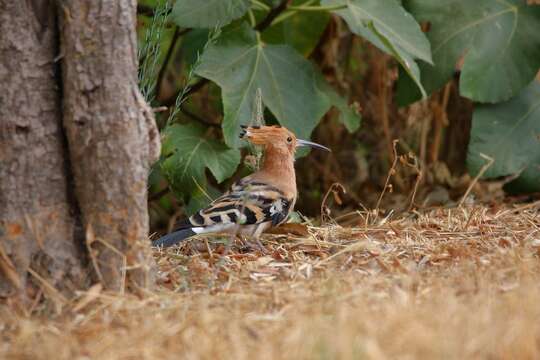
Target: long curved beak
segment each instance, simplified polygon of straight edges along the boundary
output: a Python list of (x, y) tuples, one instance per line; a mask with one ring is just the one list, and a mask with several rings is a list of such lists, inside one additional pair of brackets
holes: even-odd
[(325, 150), (329, 152), (331, 152), (331, 149), (317, 143), (305, 140), (297, 139), (297, 147), (305, 146), (309, 146), (315, 148), (317, 148)]

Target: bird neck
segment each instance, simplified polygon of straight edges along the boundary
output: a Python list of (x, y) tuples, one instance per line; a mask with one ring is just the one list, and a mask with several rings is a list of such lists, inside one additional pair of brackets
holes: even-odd
[(266, 149), (264, 156), (264, 160), (261, 169), (263, 171), (270, 174), (275, 174), (279, 176), (290, 175), (294, 177), (295, 173), (294, 166), (294, 157), (289, 151), (272, 147)]
[(290, 153), (287, 149), (281, 149), (273, 147), (267, 147), (265, 152), (264, 159), (260, 172), (262, 174), (273, 182), (286, 192), (295, 197), (296, 195), (296, 181), (294, 165), (294, 155)]

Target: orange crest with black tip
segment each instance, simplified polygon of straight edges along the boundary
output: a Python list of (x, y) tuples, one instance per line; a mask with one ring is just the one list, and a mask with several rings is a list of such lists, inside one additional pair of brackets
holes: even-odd
[(285, 128), (280, 126), (241, 126), (242, 130), (239, 137), (248, 141), (255, 145), (278, 148), (286, 148), (294, 154), (297, 144), (296, 136), (292, 132)]
[(260, 145), (266, 148), (270, 148), (278, 150), (286, 150), (293, 154), (295, 153), (297, 147), (303, 146), (307, 146), (324, 150), (331, 151), (330, 149), (322, 145), (307, 140), (297, 139), (295, 135), (289, 130), (280, 126), (249, 126), (241, 125), (242, 129), (239, 137), (248, 141), (255, 145)]

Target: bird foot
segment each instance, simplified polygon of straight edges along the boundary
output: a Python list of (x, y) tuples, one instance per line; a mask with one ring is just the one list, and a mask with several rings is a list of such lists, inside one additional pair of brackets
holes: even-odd
[(257, 238), (254, 242), (252, 242), (246, 241), (245, 243), (247, 248), (251, 249), (252, 250), (258, 250), (264, 254), (269, 254), (269, 252), (264, 246)]

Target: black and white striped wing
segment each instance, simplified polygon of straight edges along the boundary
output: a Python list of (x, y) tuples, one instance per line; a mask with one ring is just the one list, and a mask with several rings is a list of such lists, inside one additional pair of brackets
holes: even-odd
[(230, 192), (225, 194), (214, 201), (206, 208), (201, 210), (188, 219), (192, 227), (221, 227), (226, 228), (230, 225), (255, 225), (265, 223), (271, 223), (272, 226), (277, 226), (286, 220), (290, 212), (293, 199), (287, 199), (282, 191), (270, 185), (260, 182), (253, 182), (243, 179), (233, 185)]

